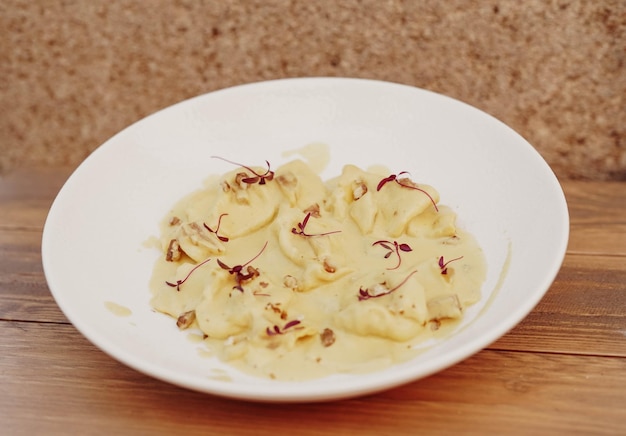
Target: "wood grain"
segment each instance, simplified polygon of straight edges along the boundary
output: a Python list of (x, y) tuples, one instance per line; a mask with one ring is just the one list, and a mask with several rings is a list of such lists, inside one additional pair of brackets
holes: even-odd
[(219, 398), (169, 385), (139, 373), (110, 358), (82, 337), (60, 312), (47, 287), (41, 264), (41, 234), (47, 210), (72, 169), (36, 168), (13, 173), (0, 180), (0, 382), (0, 421), (2, 434), (172, 434), (275, 434), (406, 434), (425, 433), (502, 434), (626, 434), (626, 239), (626, 183), (563, 182), (570, 210), (571, 238), (563, 266), (544, 298), (520, 324), (488, 348), (451, 368), (424, 379), (375, 395), (331, 403), (283, 405), (249, 403)]
[[(623, 385), (626, 359), (541, 353), (484, 351), (445, 371), (425, 379), (378, 395), (324, 404), (280, 405), (258, 404), (227, 400), (178, 388), (150, 378), (121, 365), (93, 347), (71, 325), (11, 322), (0, 331), (0, 347), (3, 357), (3, 370), (0, 382), (12, 401), (2, 400), (1, 422), (21, 427), (36, 410), (40, 420), (28, 424), (31, 431), (71, 428), (86, 432), (96, 423), (100, 431), (147, 432), (225, 431), (234, 424), (254, 417), (254, 425), (247, 433), (278, 434), (297, 432), (301, 434), (347, 434), (357, 431), (380, 434), (419, 427), (421, 431), (461, 431), (476, 428), (486, 431), (518, 430), (559, 431), (591, 434), (610, 433), (618, 429), (626, 399), (615, 386)], [(114, 416), (116, 420), (102, 420), (103, 416)]]

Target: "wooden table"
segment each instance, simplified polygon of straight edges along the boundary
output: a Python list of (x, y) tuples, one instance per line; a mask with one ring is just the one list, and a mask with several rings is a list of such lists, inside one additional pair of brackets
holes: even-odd
[(139, 373), (108, 357), (79, 334), (59, 310), (47, 287), (41, 266), (40, 245), (43, 224), (52, 200), (72, 170), (68, 168), (37, 168), (18, 170), (0, 179), (0, 417), (0, 434), (154, 434), (158, 433), (251, 434), (417, 434), (424, 431), (474, 433), (626, 434), (626, 183), (563, 181), (571, 216), (571, 237), (564, 265), (546, 296), (522, 323), (490, 347), (447, 370), (410, 384), (372, 396), (330, 403), (285, 405), (258, 404), (228, 400), (175, 387)]

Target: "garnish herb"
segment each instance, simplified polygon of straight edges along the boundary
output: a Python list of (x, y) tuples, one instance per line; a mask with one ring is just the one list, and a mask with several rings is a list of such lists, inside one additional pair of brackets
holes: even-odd
[(229, 238), (218, 234), (221, 223), (222, 217), (223, 217), (229, 214), (225, 213), (219, 216), (217, 226), (215, 230), (211, 229), (206, 223), (203, 223), (203, 225), (209, 232), (214, 233), (219, 240), (223, 242), (228, 242)]
[(397, 258), (397, 262), (396, 266), (391, 268), (387, 268), (388, 270), (392, 270), (396, 269), (400, 266), (402, 261), (400, 251), (407, 252), (411, 252), (412, 248), (408, 244), (404, 243), (400, 244), (396, 241), (391, 242), (386, 240), (380, 240), (373, 243), (372, 246), (379, 245), (388, 250), (384, 257), (386, 259), (390, 257), (394, 252)]
[(242, 283), (246, 281), (254, 278), (259, 276), (259, 271), (255, 268), (249, 265), (251, 263), (259, 257), (268, 245), (267, 240), (264, 245), (260, 251), (254, 257), (244, 264), (230, 267), (218, 259), (217, 260), (218, 265), (223, 269), (227, 270), (231, 275), (235, 275), (236, 285), (232, 288), (244, 292), (242, 285)]
[(393, 288), (381, 293), (373, 294), (370, 293), (369, 289), (365, 289), (361, 288), (359, 290), (358, 300), (361, 301), (373, 298), (378, 298), (383, 296), (388, 295), (395, 291), (405, 284), (411, 276), (418, 272), (415, 270), (408, 275), (402, 282)]
[(248, 184), (252, 184), (257, 183), (260, 185), (266, 184), (266, 181), (271, 181), (274, 176), (274, 171), (272, 171), (270, 167), (270, 163), (266, 160), (267, 169), (264, 174), (260, 174), (248, 166), (235, 162), (229, 160), (218, 156), (210, 156), (213, 158), (219, 159), (226, 162), (239, 166), (251, 172), (254, 175), (251, 177), (244, 177), (241, 181)]
[(266, 334), (269, 336), (273, 336), (283, 334), (289, 329), (298, 325), (301, 324), (301, 320), (292, 320), (287, 323), (281, 328), (275, 324), (272, 328), (268, 327), (266, 329)]
[(297, 223), (297, 227), (298, 228), (294, 227), (290, 230), (293, 234), (300, 235), (304, 237), (313, 237), (331, 235), (331, 234), (340, 233), (341, 231), (339, 230), (328, 232), (317, 234), (312, 234), (306, 233), (305, 228), (312, 214), (311, 212), (308, 212), (302, 222)]
[(181, 280), (177, 280), (176, 283), (174, 283), (167, 281), (165, 282), (168, 286), (173, 287), (175, 287), (177, 291), (180, 291), (180, 286), (190, 277), (192, 273), (212, 259), (208, 258), (190, 270), (186, 277)]
[(380, 180), (377, 186), (377, 191), (380, 191), (385, 184), (389, 182), (394, 181), (401, 186), (407, 188), (416, 190), (421, 192), (425, 194), (430, 200), (434, 207), (437, 212), (438, 208), (435, 201), (429, 193), (423, 189), (419, 188), (416, 184), (407, 179), (400, 179), (399, 177), (405, 174), (410, 174), (406, 171), (403, 171), (397, 174), (393, 174)]
[(444, 257), (440, 255), (438, 262), (439, 267), (442, 275), (446, 275), (447, 273), (447, 267), (451, 262), (459, 260), (463, 258), (463, 256), (458, 257), (447, 261), (447, 262), (444, 261)]

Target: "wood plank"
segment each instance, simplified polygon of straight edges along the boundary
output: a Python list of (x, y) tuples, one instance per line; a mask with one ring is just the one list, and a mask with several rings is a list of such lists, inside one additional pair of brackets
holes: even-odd
[(570, 216), (570, 238), (567, 252), (608, 255), (626, 255), (626, 183), (614, 182), (599, 182), (567, 181), (562, 183), (563, 188), (568, 204)]
[(623, 213), (626, 209), (626, 183), (620, 182), (607, 182), (577, 181), (569, 180), (562, 182), (562, 186), (568, 205), (571, 221), (577, 223), (597, 224), (602, 223), (608, 224), (613, 223), (626, 223), (626, 218)]
[(0, 228), (0, 319), (57, 322), (68, 322), (56, 304), (50, 292), (46, 282), (41, 261), (41, 232), (37, 231), (18, 229), (5, 230)]
[(560, 271), (553, 285), (533, 311), (514, 329), (495, 343), (490, 346), (491, 349), (536, 351), (545, 352), (618, 356), (626, 357), (626, 259), (622, 257), (578, 255), (568, 254)]
[[(75, 434), (109, 433), (136, 434), (163, 434), (195, 432), (213, 433), (272, 434), (352, 434), (357, 431), (379, 434), (406, 434), (407, 429), (470, 433), (475, 429), (485, 432), (526, 434), (530, 431), (555, 432), (562, 434), (616, 434), (626, 429), (622, 413), (626, 406), (626, 359), (494, 351), (483, 351), (461, 363), (433, 376), (377, 395), (331, 403), (284, 405), (260, 404), (229, 400), (178, 388), (143, 375), (120, 364), (96, 349), (69, 325), (5, 322), (0, 330), (0, 351), (3, 357), (3, 370), (0, 374), (4, 395), (0, 396), (0, 421), (8, 434), (61, 434), (71, 428)], [(254, 420), (254, 427), (244, 424)]]
[[(615, 222), (606, 224), (572, 223), (570, 227), (570, 236), (567, 250), (569, 253), (584, 254), (612, 255), (615, 256), (626, 256), (626, 223), (618, 223)], [(624, 213), (626, 216), (626, 209)]]
[(54, 199), (74, 168), (66, 167), (37, 167), (35, 168), (21, 168), (0, 177), (0, 229), (42, 229), (49, 209)]

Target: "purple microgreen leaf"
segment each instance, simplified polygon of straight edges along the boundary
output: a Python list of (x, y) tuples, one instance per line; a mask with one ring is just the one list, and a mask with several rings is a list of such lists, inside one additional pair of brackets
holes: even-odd
[(294, 226), (291, 230), (292, 233), (298, 235), (305, 237), (310, 237), (325, 236), (341, 232), (341, 230), (334, 231), (317, 234), (310, 234), (306, 233), (305, 228), (312, 214), (308, 212), (302, 222), (297, 223), (298, 230)]
[(219, 266), (223, 269), (231, 271), (230, 270), (231, 268), (220, 260), (218, 259), (217, 258), (217, 262)]
[(385, 178), (381, 179), (377, 186), (377, 191), (380, 191), (384, 185), (388, 182), (392, 181), (396, 179), (396, 175), (394, 174), (391, 175)]
[(289, 322), (283, 327), (283, 330), (285, 330), (295, 326), (301, 323), (301, 321), (299, 320), (293, 320)]
[(263, 174), (258, 173), (250, 167), (218, 156), (210, 156), (213, 158), (219, 159), (226, 162), (239, 166), (251, 172), (255, 177), (247, 177), (241, 180), (245, 183), (252, 184), (257, 182), (261, 185), (265, 185), (266, 181), (270, 181), (273, 179), (274, 173), (271, 169), (270, 163), (266, 159), (267, 171)]
[(439, 211), (439, 210), (435, 201), (429, 193), (425, 190), (416, 186), (409, 185), (401, 182), (401, 181), (396, 179), (396, 183), (401, 186), (407, 188), (415, 190), (421, 192), (427, 196), (437, 212)]
[(394, 181), (403, 187), (416, 190), (421, 192), (425, 194), (430, 200), (434, 207), (437, 212), (438, 208), (436, 203), (432, 197), (428, 192), (421, 188), (404, 183), (399, 179), (399, 177), (406, 174), (411, 174), (406, 171), (403, 171), (397, 174), (393, 174), (380, 180), (377, 187), (377, 191), (380, 191), (385, 184), (389, 182)]
[(200, 267), (202, 266), (211, 260), (210, 257), (202, 262), (193, 267), (185, 277), (181, 280), (177, 280), (175, 284), (171, 282), (166, 281), (165, 283), (169, 286), (172, 287), (176, 287), (177, 291), (180, 291), (180, 286), (186, 282), (186, 281), (192, 274), (194, 272)]
[(412, 250), (412, 249), (408, 244), (404, 243), (403, 243), (399, 245), (399, 249), (404, 252), (411, 252)]
[(263, 252), (268, 244), (267, 240), (264, 245), (259, 252), (251, 259), (247, 262), (243, 264), (237, 265), (230, 267), (218, 259), (217, 260), (219, 266), (223, 269), (227, 270), (230, 274), (235, 276), (236, 285), (232, 288), (244, 292), (242, 285), (242, 283), (251, 279), (259, 275), (259, 271), (253, 268), (254, 267), (249, 266), (246, 274), (242, 273), (245, 267), (258, 258)]
[(368, 289), (359, 288), (358, 300), (361, 301), (373, 298), (377, 298), (385, 296), (390, 294), (397, 290), (407, 282), (411, 276), (418, 272), (415, 270), (410, 273), (403, 281), (393, 288), (388, 290), (385, 292), (377, 294), (370, 294)]
[(223, 214), (222, 214), (218, 217), (218, 221), (216, 229), (214, 230), (205, 223), (203, 223), (203, 225), (209, 232), (214, 233), (219, 240), (223, 242), (228, 242), (229, 238), (222, 236), (218, 234), (221, 223), (222, 218), (227, 215), (229, 214), (225, 213)]
[(460, 256), (447, 261), (446, 263), (444, 260), (444, 256), (440, 256), (438, 260), (438, 264), (442, 275), (446, 275), (447, 273), (447, 266), (452, 262), (459, 260), (463, 258), (463, 256)]
[(389, 270), (393, 270), (399, 268), (401, 264), (402, 259), (399, 251), (408, 252), (412, 251), (411, 247), (405, 243), (400, 244), (399, 245), (397, 241), (393, 241), (393, 247), (391, 241), (380, 240), (373, 243), (372, 245), (379, 245), (389, 251), (384, 255), (384, 259), (389, 259), (394, 252), (397, 258), (397, 264), (391, 268), (386, 268)]

